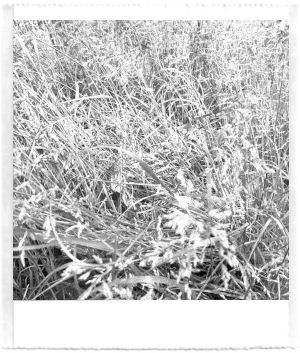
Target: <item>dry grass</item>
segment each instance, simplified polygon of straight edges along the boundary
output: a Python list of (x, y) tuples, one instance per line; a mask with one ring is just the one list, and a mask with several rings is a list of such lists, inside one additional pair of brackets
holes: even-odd
[(14, 298), (23, 300), (60, 299), (288, 299), (288, 148), (288, 27), (282, 22), (197, 22), (107, 21), (103, 22), (61, 21), (15, 22), (14, 47)]

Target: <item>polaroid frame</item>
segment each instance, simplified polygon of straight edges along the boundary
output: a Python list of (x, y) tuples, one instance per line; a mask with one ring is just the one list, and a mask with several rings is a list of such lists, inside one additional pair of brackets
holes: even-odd
[[(296, 162), (299, 148), (299, 125), (297, 118), (299, 111), (299, 65), (296, 60), (299, 56), (299, 5), (291, 2), (251, 3), (244, 4), (240, 1), (221, 3), (216, 2), (172, 1), (109, 1), (99, 1), (82, 5), (75, 0), (43, 5), (39, 2), (10, 4), (1, 7), (2, 22), (1, 26), (2, 44), (1, 77), (2, 86), (1, 153), (1, 265), (2, 348), (22, 349), (81, 349), (114, 350), (205, 350), (252, 349), (256, 348), (291, 349), (299, 345), (298, 331), (299, 327), (299, 282), (297, 278), (297, 250), (299, 250), (296, 216), (299, 210), (299, 187), (296, 182), (299, 176), (299, 167)], [(290, 211), (291, 217), (290, 226), (290, 300), (278, 302), (248, 301), (216, 302), (210, 301), (186, 302), (127, 302), (106, 301), (72, 302), (13, 302), (12, 297), (12, 135), (12, 20), (17, 19), (38, 19), (131, 19), (165, 19), (288, 19), (290, 27), (290, 125), (291, 155)]]

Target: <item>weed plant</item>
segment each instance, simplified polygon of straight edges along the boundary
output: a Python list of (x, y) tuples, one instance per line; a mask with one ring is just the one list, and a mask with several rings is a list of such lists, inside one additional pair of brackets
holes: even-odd
[(283, 21), (90, 21), (15, 21), (14, 26), (14, 138), (14, 298), (19, 300), (108, 299), (163, 300), (244, 299), (288, 299), (288, 252), (289, 188), (288, 165), (289, 147), (288, 124), (288, 27)]

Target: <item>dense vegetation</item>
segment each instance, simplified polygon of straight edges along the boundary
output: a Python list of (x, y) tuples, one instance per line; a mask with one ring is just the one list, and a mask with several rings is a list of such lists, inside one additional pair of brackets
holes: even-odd
[(43, 299), (288, 299), (288, 179), (288, 26), (282, 21), (249, 22), (231, 21), (17, 21), (14, 28), (14, 298), (26, 300)]

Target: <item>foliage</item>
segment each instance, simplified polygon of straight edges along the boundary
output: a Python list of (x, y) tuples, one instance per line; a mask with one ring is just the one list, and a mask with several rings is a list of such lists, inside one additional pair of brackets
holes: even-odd
[(289, 153), (288, 118), (288, 26), (282, 21), (60, 21), (15, 21), (14, 33), (14, 298), (26, 300), (41, 299), (288, 299), (288, 157)]

